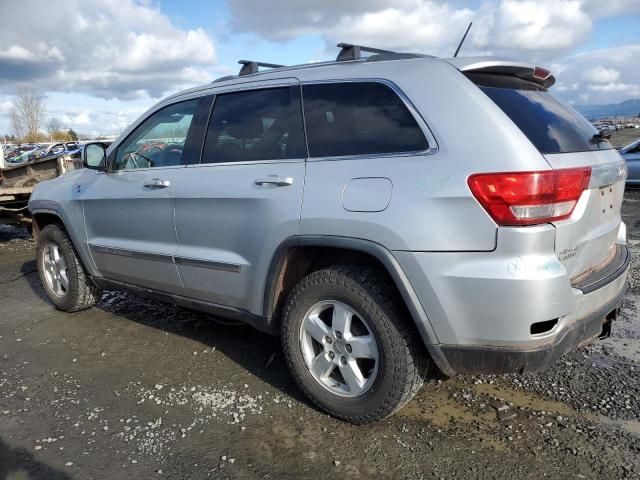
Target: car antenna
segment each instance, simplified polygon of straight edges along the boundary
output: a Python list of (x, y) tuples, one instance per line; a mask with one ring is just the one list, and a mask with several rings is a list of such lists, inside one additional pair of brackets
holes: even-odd
[(474, 22), (470, 22), (458, 46), (453, 56), (454, 58), (457, 57), (458, 54), (464, 42), (471, 27), (473, 23)]

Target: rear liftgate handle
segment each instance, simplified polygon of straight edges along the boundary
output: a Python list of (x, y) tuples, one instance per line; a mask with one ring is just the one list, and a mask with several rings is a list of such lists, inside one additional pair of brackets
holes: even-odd
[(162, 180), (157, 178), (151, 180), (144, 183), (144, 187), (149, 188), (155, 189), (159, 189), (166, 188), (170, 186), (170, 182), (167, 180)]
[(293, 177), (282, 177), (278, 175), (270, 175), (265, 177), (261, 178), (255, 180), (255, 184), (261, 186), (269, 185), (280, 186), (289, 186), (293, 184)]

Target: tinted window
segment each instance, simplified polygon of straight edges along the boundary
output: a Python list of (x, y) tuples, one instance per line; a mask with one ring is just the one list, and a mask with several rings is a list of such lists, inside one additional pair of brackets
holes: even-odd
[(392, 89), (380, 83), (349, 82), (309, 85), (303, 87), (304, 110), (310, 156), (317, 157), (382, 154), (420, 151), (428, 149), (428, 144), (423, 134), (409, 110)]
[(190, 127), (199, 102), (198, 98), (168, 106), (154, 113), (136, 128), (118, 148), (113, 166), (114, 170), (160, 167), (186, 164), (183, 156), (183, 152)]
[(482, 74), (468, 75), (513, 121), (541, 153), (561, 153), (608, 149), (612, 148), (608, 142), (594, 140), (594, 135), (598, 133), (595, 127), (571, 107), (556, 99), (542, 87), (534, 83), (507, 76)]
[(300, 106), (298, 88), (281, 88), (223, 94), (216, 96), (211, 120), (208, 129), (202, 161), (204, 163), (235, 162), (305, 158), (304, 138)]

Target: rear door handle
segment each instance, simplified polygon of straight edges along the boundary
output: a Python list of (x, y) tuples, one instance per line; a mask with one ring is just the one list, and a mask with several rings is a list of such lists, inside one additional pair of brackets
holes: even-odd
[(255, 180), (255, 184), (261, 186), (266, 185), (285, 186), (289, 186), (293, 184), (293, 177), (283, 177), (276, 175), (270, 175), (265, 177), (261, 178)]
[(170, 186), (170, 181), (166, 180), (158, 179), (157, 178), (151, 180), (144, 183), (144, 187), (149, 188), (154, 188), (159, 189), (166, 188)]

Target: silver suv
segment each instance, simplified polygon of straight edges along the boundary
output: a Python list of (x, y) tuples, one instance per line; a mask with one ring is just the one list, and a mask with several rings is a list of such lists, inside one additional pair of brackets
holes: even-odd
[(588, 121), (546, 91), (555, 81), (549, 71), (529, 64), (493, 58), (441, 58), (376, 50), (364, 57), (365, 47), (344, 44), (336, 62), (288, 67), (244, 61), (240, 74), (170, 96), (149, 110), (107, 148), (97, 142), (84, 147), (85, 168), (37, 185), (30, 202), (37, 245), (38, 269), (47, 294), (57, 309), (72, 312), (93, 306), (104, 288), (127, 290), (197, 310), (244, 321), (265, 332), (281, 335), (285, 359), (301, 390), (322, 410), (353, 423), (371, 422), (392, 414), (413, 397), (433, 365), (446, 375), (535, 371), (549, 366), (566, 352), (608, 331), (624, 295), (629, 258), (625, 228), (620, 216), (626, 172), (622, 157)]

